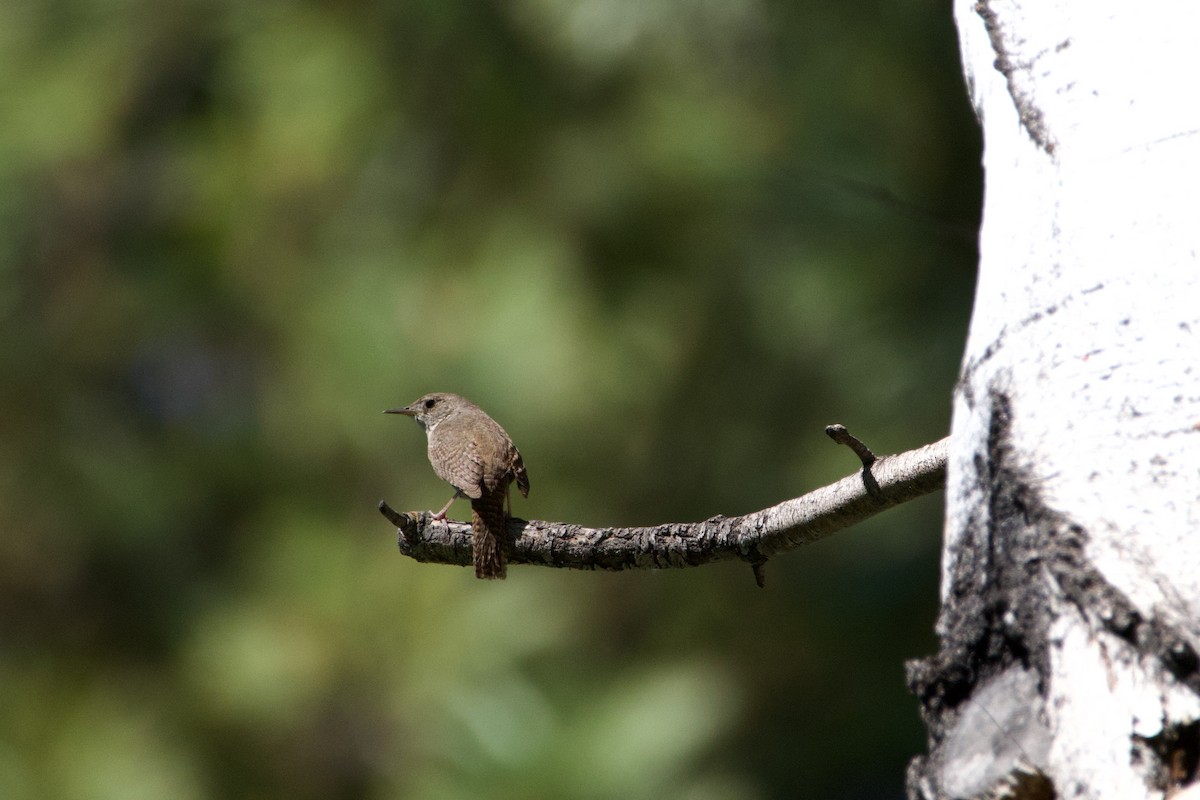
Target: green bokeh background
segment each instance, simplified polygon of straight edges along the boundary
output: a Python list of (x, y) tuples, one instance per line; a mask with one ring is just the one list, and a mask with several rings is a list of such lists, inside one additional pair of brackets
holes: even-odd
[(15, 800), (246, 798), (901, 798), (905, 761), (925, 746), (914, 700), (904, 692), (903, 661), (934, 650), (941, 496), (926, 498), (769, 564), (765, 591), (741, 563), (678, 572), (607, 574), (515, 567), (504, 584), (476, 582), (467, 569), (416, 564), (398, 556), (379, 499), (405, 510), (438, 507), (449, 494), (429, 469), (417, 426), (379, 412), (435, 389), (463, 392), (499, 419), (522, 449), (534, 487), (519, 516), (594, 524), (645, 524), (751, 512), (853, 472), (854, 457), (822, 436), (823, 425), (842, 421), (880, 453), (904, 450), (944, 436), (973, 284), (980, 186), (978, 133), (965, 98), (948, 3), (923, 1), (705, 0), (314, 2), (207, 0), (10, 0), (0, 7), (0, 797)]

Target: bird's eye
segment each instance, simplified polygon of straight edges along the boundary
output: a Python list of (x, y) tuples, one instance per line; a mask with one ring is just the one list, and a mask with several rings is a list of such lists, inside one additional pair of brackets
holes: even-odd
[(431, 398), (425, 401), (424, 406), (426, 409), (430, 409), (434, 407), (436, 403), (436, 399)]

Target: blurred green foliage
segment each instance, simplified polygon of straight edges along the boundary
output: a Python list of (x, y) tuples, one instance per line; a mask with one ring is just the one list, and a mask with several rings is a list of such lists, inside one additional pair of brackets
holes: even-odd
[(432, 390), (461, 391), (501, 420), (523, 451), (534, 489), (518, 515), (595, 524), (641, 524), (750, 512), (852, 472), (855, 460), (821, 435), (823, 425), (842, 421), (881, 453), (908, 449), (943, 435), (970, 302), (979, 196), (978, 136), (965, 99), (948, 5), (924, 0), (839, 3), (787, 0), (428, 1), (8, 0), (0, 12), (0, 798), (863, 798), (900, 797), (905, 761), (925, 745), (914, 702), (904, 692), (902, 660), (932, 651), (941, 501), (930, 497), (770, 564), (765, 591), (739, 563), (677, 573), (593, 574), (516, 567), (505, 584), (477, 583), (467, 570), (406, 562), (375, 507), (436, 508), (449, 494), (429, 470), (419, 429), (379, 412)]

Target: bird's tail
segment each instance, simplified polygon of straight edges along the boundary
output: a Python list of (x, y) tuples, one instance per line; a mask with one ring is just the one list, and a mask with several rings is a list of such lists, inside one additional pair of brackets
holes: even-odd
[(506, 577), (507, 531), (507, 519), (504, 508), (506, 491), (486, 492), (478, 499), (471, 499), (472, 515), (472, 548), (476, 577), (482, 579), (502, 579)]

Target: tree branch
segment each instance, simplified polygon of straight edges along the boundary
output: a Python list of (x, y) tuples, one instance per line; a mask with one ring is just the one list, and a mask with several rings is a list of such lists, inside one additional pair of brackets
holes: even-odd
[[(626, 528), (588, 528), (576, 524), (509, 519), (510, 562), (566, 568), (614, 570), (697, 566), (723, 560), (740, 559), (754, 565), (756, 579), (762, 586), (762, 566), (770, 556), (819, 540), (894, 506), (945, 487), (947, 438), (906, 453), (875, 458), (854, 474), (812, 492), (753, 513), (733, 518), (718, 516), (698, 523), (669, 523), (648, 527)], [(470, 523), (435, 519), (430, 512), (398, 512), (381, 501), (379, 511), (398, 528), (399, 552), (421, 562), (466, 566), (472, 564)], [(836, 440), (854, 448), (857, 454), (868, 449), (838, 426)]]

